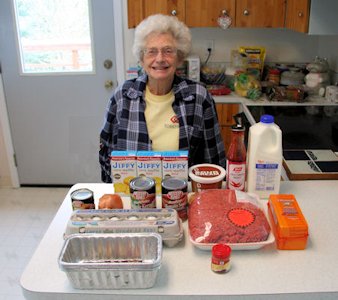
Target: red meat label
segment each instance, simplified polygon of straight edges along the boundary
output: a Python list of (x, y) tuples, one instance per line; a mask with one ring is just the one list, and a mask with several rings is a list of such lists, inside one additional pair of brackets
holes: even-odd
[(229, 211), (227, 215), (228, 219), (235, 225), (241, 227), (246, 227), (250, 225), (254, 222), (255, 218), (255, 216), (251, 211), (244, 209), (240, 208), (236, 208)]

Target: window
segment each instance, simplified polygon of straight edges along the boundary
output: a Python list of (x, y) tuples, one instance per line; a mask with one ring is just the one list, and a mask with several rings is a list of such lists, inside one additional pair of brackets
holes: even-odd
[(14, 4), (17, 29), (17, 35), (20, 54), (22, 74), (56, 73), (93, 72), (93, 56), (91, 34), (89, 0), (13, 0)]

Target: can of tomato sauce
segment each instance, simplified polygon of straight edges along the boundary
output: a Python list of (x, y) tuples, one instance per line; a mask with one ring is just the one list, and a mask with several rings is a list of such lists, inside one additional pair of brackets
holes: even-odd
[(176, 210), (179, 216), (182, 220), (186, 220), (188, 216), (187, 215), (187, 181), (180, 178), (169, 177), (162, 180), (162, 208), (171, 208)]
[(133, 209), (152, 208), (156, 208), (156, 189), (155, 180), (149, 177), (139, 176), (131, 180), (129, 185), (130, 189), (131, 207)]
[(86, 188), (83, 188), (76, 190), (71, 193), (71, 198), (73, 210), (86, 209), (95, 209), (94, 197), (92, 191)]

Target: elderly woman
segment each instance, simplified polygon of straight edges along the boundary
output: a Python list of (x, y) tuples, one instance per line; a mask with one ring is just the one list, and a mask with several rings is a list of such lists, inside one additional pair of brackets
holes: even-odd
[(135, 30), (133, 53), (140, 62), (145, 73), (136, 79), (126, 81), (116, 89), (109, 103), (104, 125), (100, 135), (100, 158), (102, 182), (112, 182), (109, 156), (112, 150), (152, 150), (156, 151), (169, 150), (189, 150), (189, 166), (200, 163), (213, 163), (225, 167), (225, 157), (224, 146), (220, 132), (214, 101), (205, 88), (199, 83), (180, 78), (175, 73), (177, 68), (189, 53), (191, 46), (191, 37), (189, 29), (175, 17), (157, 14), (149, 17), (141, 22)]

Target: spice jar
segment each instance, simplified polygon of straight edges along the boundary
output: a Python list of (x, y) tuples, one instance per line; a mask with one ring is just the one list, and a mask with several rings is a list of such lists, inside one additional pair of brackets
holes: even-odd
[(222, 244), (217, 244), (212, 247), (211, 269), (211, 270), (217, 273), (225, 273), (229, 271), (231, 267), (230, 261), (231, 249), (228, 245)]

